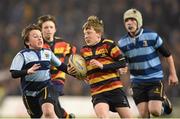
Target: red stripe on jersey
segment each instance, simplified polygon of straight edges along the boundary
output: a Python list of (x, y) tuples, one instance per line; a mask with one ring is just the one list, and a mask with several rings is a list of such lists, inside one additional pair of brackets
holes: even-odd
[(91, 88), (91, 95), (93, 95), (108, 91), (113, 90), (118, 88), (123, 87), (122, 82), (120, 81), (115, 81), (111, 83), (108, 83), (110, 84), (100, 86), (95, 88)]

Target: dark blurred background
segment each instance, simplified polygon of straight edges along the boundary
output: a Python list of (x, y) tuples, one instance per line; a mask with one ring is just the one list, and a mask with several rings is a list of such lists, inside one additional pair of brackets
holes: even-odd
[[(166, 44), (167, 44), (173, 55), (177, 72), (178, 78), (180, 75), (180, 61), (177, 59), (180, 59), (180, 47), (179, 49), (180, 41), (180, 0), (1, 0), (0, 9), (0, 95), (1, 99), (8, 95), (20, 95), (19, 80), (13, 80), (10, 76), (9, 67), (13, 58), (18, 51), (23, 47), (23, 43), (20, 38), (21, 32), (24, 27), (31, 23), (36, 22), (37, 17), (46, 14), (50, 14), (55, 16), (58, 24), (58, 31), (56, 35), (62, 37), (69, 42), (76, 46), (78, 50), (82, 47), (84, 43), (81, 28), (88, 16), (92, 15), (96, 15), (104, 21), (105, 29), (105, 37), (112, 39), (117, 42), (121, 36), (122, 36), (126, 33), (123, 22), (123, 13), (128, 9), (132, 8), (136, 8), (142, 12), (143, 18), (144, 27), (151, 29), (159, 33), (159, 34), (163, 39)], [(84, 82), (68, 77), (66, 84), (65, 91), (65, 95), (82, 95), (84, 96), (89, 95), (89, 88)], [(166, 86), (167, 95), (171, 97), (180, 97), (180, 86), (176, 86), (175, 88), (172, 88), (167, 85)], [(165, 84), (167, 84), (168, 67), (164, 61), (163, 65), (165, 73)], [(125, 85), (129, 85), (125, 79)], [(124, 76), (126, 80), (129, 76)]]

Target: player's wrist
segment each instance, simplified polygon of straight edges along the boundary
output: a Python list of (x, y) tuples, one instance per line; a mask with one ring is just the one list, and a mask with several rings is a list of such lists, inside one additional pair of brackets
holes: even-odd
[(102, 63), (99, 68), (102, 69), (104, 69), (102, 68), (104, 67)]
[(29, 69), (24, 71), (26, 71), (26, 74), (30, 74), (30, 73)]

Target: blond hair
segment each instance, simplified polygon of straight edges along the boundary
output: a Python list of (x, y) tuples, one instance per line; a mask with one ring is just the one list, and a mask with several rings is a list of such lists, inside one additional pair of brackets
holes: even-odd
[(89, 16), (87, 20), (84, 24), (82, 28), (83, 30), (86, 29), (90, 29), (91, 27), (95, 29), (94, 30), (98, 33), (102, 33), (103, 35), (104, 31), (104, 27), (103, 22), (102, 20), (98, 20), (100, 19), (96, 16)]

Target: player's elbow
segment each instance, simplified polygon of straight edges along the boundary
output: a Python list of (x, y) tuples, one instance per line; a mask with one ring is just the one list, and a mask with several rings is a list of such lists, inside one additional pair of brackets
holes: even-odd
[(10, 71), (12, 79), (13, 78), (20, 78), (16, 75), (15, 71)]
[(119, 68), (122, 68), (126, 67), (126, 62), (125, 58), (119, 61), (121, 61), (121, 67)]

